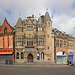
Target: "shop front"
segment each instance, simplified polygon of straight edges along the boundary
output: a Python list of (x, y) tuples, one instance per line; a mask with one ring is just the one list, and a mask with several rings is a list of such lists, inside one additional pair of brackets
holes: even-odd
[(69, 60), (72, 62), (74, 62), (74, 56), (72, 52), (69, 52), (68, 55)]
[(14, 58), (13, 49), (1, 49), (0, 52), (0, 62), (1, 64), (5, 64), (6, 61), (10, 61), (10, 60), (14, 61)]
[(57, 64), (66, 64), (66, 54), (67, 53), (60, 51), (56, 53), (57, 59)]

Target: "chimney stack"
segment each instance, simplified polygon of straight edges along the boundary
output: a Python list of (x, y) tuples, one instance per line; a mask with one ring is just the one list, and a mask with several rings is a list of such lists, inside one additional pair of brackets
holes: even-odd
[(34, 14), (32, 14), (32, 18), (34, 18)]

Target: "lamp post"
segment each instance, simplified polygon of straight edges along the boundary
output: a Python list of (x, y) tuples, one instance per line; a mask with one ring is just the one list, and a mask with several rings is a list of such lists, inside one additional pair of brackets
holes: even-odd
[(54, 61), (56, 64), (56, 44), (55, 33), (55, 28), (54, 30)]

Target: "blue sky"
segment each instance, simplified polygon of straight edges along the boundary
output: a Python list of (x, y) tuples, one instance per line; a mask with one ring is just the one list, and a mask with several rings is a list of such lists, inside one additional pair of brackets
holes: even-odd
[(69, 34), (73, 34), (73, 27), (75, 27), (75, 0), (0, 0), (0, 25), (2, 25), (4, 21), (5, 17), (6, 17), (10, 25), (14, 27), (15, 26), (19, 16), (19, 14), (21, 14), (22, 20), (26, 17), (29, 16), (31, 16), (33, 13), (36, 18), (37, 20), (39, 16), (39, 14), (44, 15), (46, 11), (46, 8), (48, 8), (48, 11), (52, 20), (53, 24), (52, 25), (53, 28), (56, 28), (60, 30), (60, 31), (64, 31)]

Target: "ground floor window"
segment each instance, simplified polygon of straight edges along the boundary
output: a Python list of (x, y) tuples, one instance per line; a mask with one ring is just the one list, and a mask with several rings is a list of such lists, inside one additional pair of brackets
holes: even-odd
[(17, 59), (19, 59), (19, 53), (17, 53)]
[(37, 60), (40, 60), (40, 53), (38, 51), (37, 56)]
[(44, 60), (44, 53), (42, 51), (41, 56), (41, 60)]
[(23, 59), (23, 53), (21, 53), (21, 59)]

